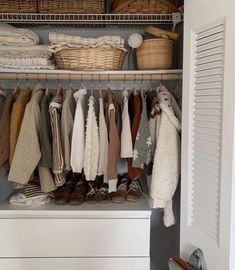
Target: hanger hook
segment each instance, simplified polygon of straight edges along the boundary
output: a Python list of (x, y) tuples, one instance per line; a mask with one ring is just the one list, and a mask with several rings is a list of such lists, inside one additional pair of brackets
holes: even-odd
[(46, 88), (48, 89), (49, 88), (49, 84), (48, 77), (47, 73), (45, 74), (46, 76)]
[(60, 89), (61, 88), (61, 84), (59, 78), (59, 74), (57, 72), (57, 74), (58, 88)]
[(152, 91), (152, 73), (150, 76), (150, 91)]
[(29, 88), (29, 84), (28, 73), (26, 73), (26, 87)]
[(71, 74), (69, 74), (69, 88), (72, 89), (72, 83), (71, 78)]
[(81, 74), (81, 88), (83, 88), (83, 74)]
[(92, 82), (91, 93), (92, 97), (94, 93), (94, 83), (93, 72), (92, 75)]
[(99, 72), (99, 93), (100, 99), (102, 97), (101, 86), (101, 76)]
[(39, 84), (40, 82), (39, 73), (37, 73), (37, 78)]
[(141, 86), (140, 87), (142, 91), (143, 88), (143, 73), (141, 76)]
[(16, 87), (19, 88), (19, 74), (17, 73), (16, 77), (18, 78), (16, 79), (17, 83)]
[(124, 81), (123, 86), (123, 90), (126, 90), (126, 75), (124, 73)]
[(110, 88), (110, 84), (109, 73), (108, 76), (108, 90)]

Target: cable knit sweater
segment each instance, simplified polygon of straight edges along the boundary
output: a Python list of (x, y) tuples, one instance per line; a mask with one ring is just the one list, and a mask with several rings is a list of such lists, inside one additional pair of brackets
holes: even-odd
[(156, 144), (156, 149), (154, 158), (152, 179), (151, 186), (151, 196), (153, 200), (153, 208), (164, 208), (164, 224), (168, 227), (175, 224), (175, 220), (172, 208), (172, 199), (176, 189), (178, 182), (180, 174), (180, 138), (179, 134), (181, 127), (180, 121), (181, 117), (180, 110), (174, 98), (170, 93), (165, 87), (161, 86), (158, 90), (159, 91), (158, 95), (159, 105), (162, 110), (158, 136)]

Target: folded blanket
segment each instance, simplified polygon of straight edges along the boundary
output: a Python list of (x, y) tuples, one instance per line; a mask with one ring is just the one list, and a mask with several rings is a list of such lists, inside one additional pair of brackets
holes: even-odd
[(54, 32), (50, 32), (52, 33), (49, 33), (49, 39), (52, 45), (48, 47), (49, 51), (53, 52), (54, 53), (59, 51), (65, 48), (95, 48), (99, 47), (114, 48), (118, 48), (123, 50), (126, 51), (124, 47), (124, 39), (119, 36), (104, 36), (96, 38), (85, 38), (78, 36), (73, 36)]
[(46, 194), (38, 195), (33, 197), (27, 198), (23, 193), (19, 192), (18, 194), (14, 195), (10, 198), (10, 202), (12, 205), (21, 206), (42, 206), (51, 201), (50, 196)]
[(3, 68), (9, 68), (30, 69), (54, 69), (55, 67), (51, 59), (52, 59), (52, 53), (47, 50), (48, 46), (43, 45), (40, 45), (36, 46), (22, 47), (10, 46), (12, 47), (6, 46), (0, 46), (0, 67)]
[(35, 45), (39, 44), (39, 36), (34, 32), (28, 29), (21, 29), (13, 27), (7, 24), (0, 24), (0, 45), (9, 45), (24, 46), (28, 46)]

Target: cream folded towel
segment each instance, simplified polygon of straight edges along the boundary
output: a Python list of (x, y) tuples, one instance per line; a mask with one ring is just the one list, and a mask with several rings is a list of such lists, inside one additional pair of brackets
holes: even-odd
[(105, 48), (118, 48), (123, 50), (126, 51), (124, 47), (124, 39), (119, 36), (104, 36), (96, 38), (86, 38), (78, 36), (77, 36), (68, 35), (60, 33), (52, 32), (50, 33), (49, 34), (49, 39), (51, 43), (51, 46), (49, 46), (49, 51), (54, 52), (54, 53), (66, 48), (95, 48), (100, 47)]
[(28, 29), (25, 29), (13, 27), (7, 24), (0, 24), (0, 45), (5, 45), (12, 46), (10, 45), (22, 46), (28, 46), (35, 45), (39, 44), (39, 36), (34, 32)]

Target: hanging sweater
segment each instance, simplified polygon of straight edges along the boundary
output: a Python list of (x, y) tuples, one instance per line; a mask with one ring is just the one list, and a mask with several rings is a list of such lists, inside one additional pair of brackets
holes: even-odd
[(108, 132), (104, 114), (104, 103), (103, 98), (99, 98), (99, 160), (98, 171), (98, 175), (103, 175), (104, 177), (104, 182), (108, 183), (107, 182), (107, 176), (108, 156)]
[(108, 134), (109, 138), (108, 153), (108, 174), (109, 192), (115, 192), (117, 187), (118, 178), (117, 165), (120, 154), (120, 141), (119, 134), (116, 122), (115, 108), (114, 103), (114, 96), (111, 90), (109, 88), (108, 93), (108, 107), (109, 125), (109, 129)]
[(3, 106), (2, 112), (0, 118), (0, 131), (1, 129), (0, 136), (0, 168), (4, 170), (5, 171), (9, 169), (9, 148), (10, 128), (10, 117), (13, 104), (16, 98), (15, 93), (11, 93), (6, 99)]
[(124, 90), (123, 92), (123, 96), (122, 100), (123, 102), (122, 117), (122, 121), (121, 140), (121, 158), (132, 158), (133, 156), (133, 150), (131, 133), (130, 120), (128, 106), (128, 91)]
[(148, 121), (146, 103), (145, 97), (142, 96), (141, 101), (142, 99), (142, 109), (140, 121), (136, 138), (134, 146), (134, 154), (132, 162), (132, 166), (136, 168), (144, 168), (144, 166), (147, 162), (147, 159), (150, 157), (152, 144), (150, 134), (148, 123)]
[(64, 160), (64, 169), (67, 171), (71, 169), (70, 163), (71, 153), (71, 145), (73, 129), (74, 122), (75, 104), (74, 98), (73, 95), (73, 90), (70, 89), (64, 92), (64, 99), (62, 108), (61, 125), (61, 141)]
[(84, 161), (84, 171), (86, 178), (87, 181), (94, 181), (96, 177), (98, 169), (99, 155), (99, 134), (96, 116), (95, 114), (94, 103), (95, 101), (93, 96), (90, 96), (88, 104), (88, 112), (86, 124), (85, 148)]
[[(164, 208), (164, 224), (168, 227), (174, 224), (175, 220), (172, 208), (172, 199), (176, 189), (178, 183), (180, 172), (180, 138), (179, 133), (181, 128), (180, 119), (181, 117), (179, 113), (180, 111), (178, 107), (176, 102), (173, 97), (165, 87), (161, 86), (158, 95), (159, 105), (162, 111), (161, 116), (158, 139), (157, 137), (155, 156), (154, 159), (152, 179), (151, 186), (151, 196), (153, 200), (153, 208)], [(175, 112), (178, 116), (178, 118), (176, 117)]]
[[(129, 110), (131, 122), (131, 128), (132, 140), (133, 148), (135, 143), (135, 142), (139, 126), (140, 119), (141, 115), (141, 102), (140, 95), (138, 94), (131, 93), (130, 97), (129, 98)], [(132, 158), (128, 158), (128, 177), (130, 180), (134, 180), (140, 176), (141, 170), (140, 168), (134, 168), (132, 165)]]
[(53, 98), (49, 106), (49, 110), (51, 122), (52, 136), (52, 157), (53, 165), (54, 181), (56, 186), (62, 186), (65, 182), (65, 178), (63, 174), (64, 162), (62, 151), (61, 136), (61, 114), (63, 98), (62, 89), (59, 89), (56, 94)]
[(40, 103), (44, 92), (41, 85), (37, 84), (33, 90), (30, 102), (26, 105), (24, 116), (21, 127), (15, 151), (11, 165), (9, 175), (9, 180), (20, 184), (24, 184), (28, 182), (35, 169), (36, 168), (41, 157), (40, 147), (39, 142), (39, 134), (41, 125), (40, 112)]
[(9, 157), (10, 165), (13, 158), (14, 153), (18, 138), (25, 111), (25, 108), (30, 99), (31, 95), (31, 89), (27, 88), (28, 89), (20, 89), (18, 96), (14, 104), (13, 105), (11, 113), (10, 130), (10, 152)]
[(78, 91), (74, 93), (74, 97), (76, 104), (76, 108), (74, 120), (74, 124), (72, 136), (71, 149), (71, 165), (73, 172), (81, 173), (83, 169), (84, 165), (84, 159), (85, 137), (85, 131), (84, 110), (84, 100), (87, 93), (87, 92), (86, 88), (81, 87)]

